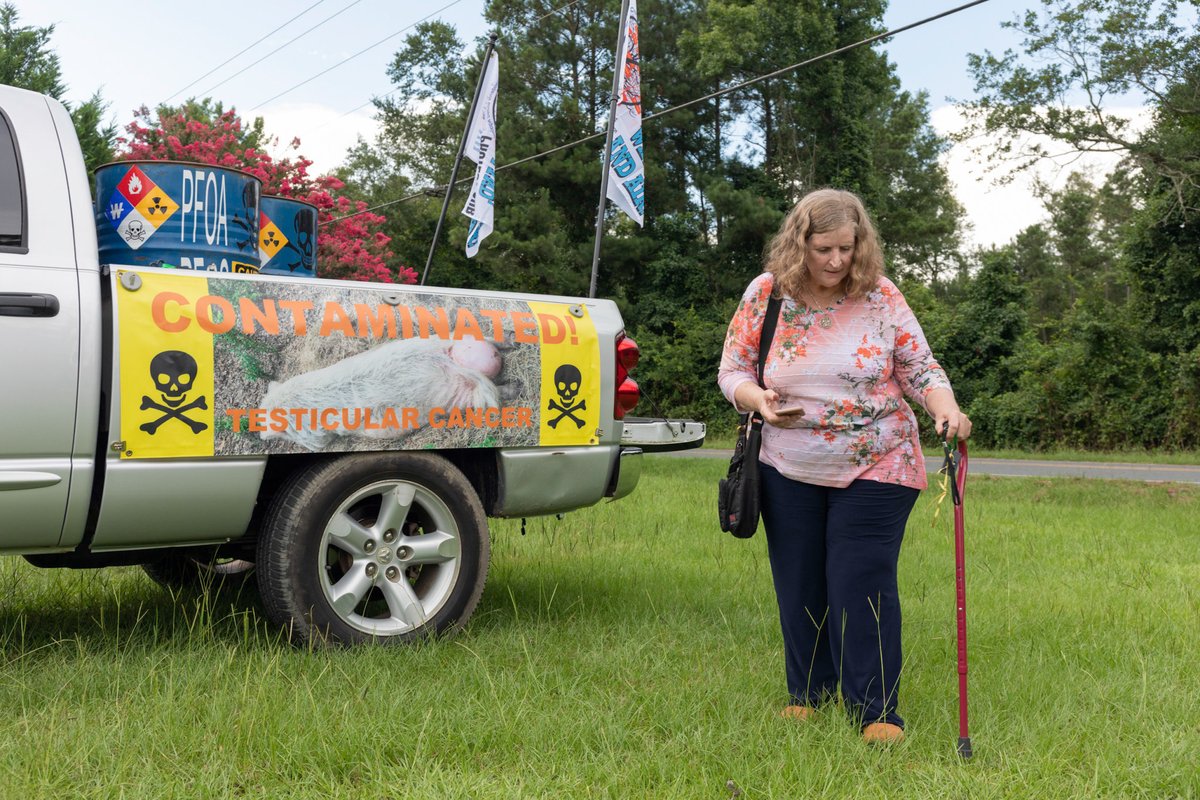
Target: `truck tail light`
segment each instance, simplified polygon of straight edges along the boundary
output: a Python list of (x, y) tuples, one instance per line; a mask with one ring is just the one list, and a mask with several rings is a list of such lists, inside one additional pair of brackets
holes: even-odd
[(631, 378), (629, 373), (636, 365), (640, 356), (640, 351), (634, 340), (623, 333), (617, 336), (616, 347), (616, 386), (614, 412), (614, 419), (621, 419), (636, 406), (640, 398), (640, 391), (636, 382)]

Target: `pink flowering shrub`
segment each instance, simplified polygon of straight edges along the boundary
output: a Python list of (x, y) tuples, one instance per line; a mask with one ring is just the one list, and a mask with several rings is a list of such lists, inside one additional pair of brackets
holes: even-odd
[(191, 101), (180, 108), (160, 107), (155, 115), (145, 105), (135, 112), (135, 120), (126, 127), (127, 136), (118, 138), (120, 160), (169, 160), (199, 162), (248, 172), (263, 181), (263, 193), (306, 201), (318, 207), (317, 265), (320, 277), (380, 282), (417, 283), (418, 273), (406, 266), (388, 267), (394, 255), (388, 248), (391, 239), (379, 229), (386, 217), (366, 211), (367, 203), (341, 195), (344, 183), (332, 175), (309, 176), (312, 161), (299, 154), (300, 140), (294, 137), (286, 149), (296, 155), (274, 159), (265, 148), (278, 142), (264, 139), (261, 118), (248, 130), (233, 109), (226, 111), (206, 100), (202, 104)]

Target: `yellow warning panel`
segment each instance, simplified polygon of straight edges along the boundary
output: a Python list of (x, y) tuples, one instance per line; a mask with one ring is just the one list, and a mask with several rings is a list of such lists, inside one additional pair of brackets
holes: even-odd
[(264, 264), (271, 259), (287, 244), (288, 240), (277, 225), (264, 215), (260, 215), (260, 222), (259, 246), (260, 254), (260, 259)]
[(551, 303), (529, 302), (529, 307), (538, 324), (541, 357), (540, 424), (539, 439), (541, 445), (575, 445), (596, 443), (601, 414), (601, 378), (598, 335), (585, 307)]
[[(208, 280), (197, 275), (140, 273), (117, 270), (113, 289), (117, 302), (117, 329), (121, 392), (120, 437), (125, 443), (121, 458), (158, 458), (212, 456), (214, 447), (214, 366), (212, 334), (196, 320), (196, 308), (209, 308), (202, 300), (208, 296)], [(206, 328), (214, 327), (207, 319)]]
[(161, 188), (156, 187), (148, 193), (135, 207), (156, 230), (171, 216), (179, 209), (179, 205), (172, 200)]

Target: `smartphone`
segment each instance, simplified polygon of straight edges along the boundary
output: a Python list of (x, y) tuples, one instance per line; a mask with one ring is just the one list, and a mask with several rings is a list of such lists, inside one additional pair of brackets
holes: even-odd
[(793, 399), (781, 399), (775, 409), (776, 415), (795, 415), (802, 416), (805, 412), (802, 403)]

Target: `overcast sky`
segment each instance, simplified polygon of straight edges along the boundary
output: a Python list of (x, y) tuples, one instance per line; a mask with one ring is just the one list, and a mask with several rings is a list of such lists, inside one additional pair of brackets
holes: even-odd
[[(118, 125), (129, 123), (134, 107), (197, 95), (214, 97), (237, 109), (243, 118), (264, 117), (267, 129), (285, 142), (299, 136), (302, 153), (315, 161), (318, 171), (335, 167), (360, 133), (369, 137), (374, 128), (370, 99), (391, 89), (385, 73), (387, 63), (413, 25), (426, 18), (440, 18), (455, 25), (466, 40), (484, 34), (483, 0), (261, 0), (248, 3), (223, 0), (190, 3), (132, 0), (119, 4), (98, 4), (90, 0), (15, 0), (22, 25), (56, 25), (51, 44), (59, 55), (70, 100), (82, 100), (100, 88)], [(1016, 47), (1018, 39), (1000, 26), (1037, 0), (989, 0), (983, 4), (901, 34), (884, 46), (906, 90), (928, 92), (934, 127), (944, 134), (960, 123), (951, 101), (972, 98), (974, 86), (967, 72), (967, 53)], [(1003, 187), (995, 185), (966, 147), (958, 146), (946, 158), (957, 196), (967, 209), (975, 244), (1001, 244), (1043, 214), (1026, 177)], [(963, 4), (966, 0), (894, 0), (884, 19), (889, 30)], [(641, 15), (644, 51), (654, 47), (653, 19)], [(1065, 179), (1066, 170), (1047, 167), (1043, 179)], [(270, 32), (270, 36), (224, 66), (218, 66)], [(570, 0), (543, 0), (547, 11), (564, 5)]]

